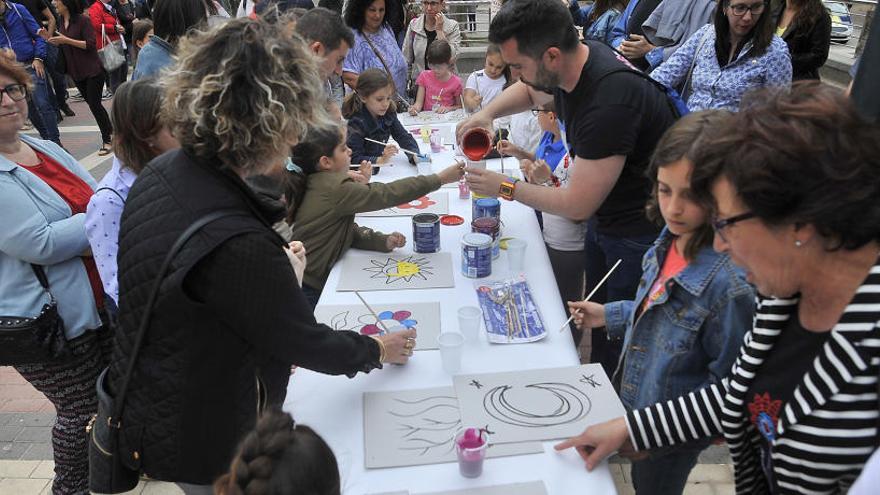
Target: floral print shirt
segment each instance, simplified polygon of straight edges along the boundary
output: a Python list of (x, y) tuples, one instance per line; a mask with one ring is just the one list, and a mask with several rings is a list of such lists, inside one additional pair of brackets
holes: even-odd
[(712, 24), (707, 24), (691, 36), (686, 43), (650, 74), (652, 78), (672, 88), (678, 88), (686, 82), (693, 60), (696, 58), (690, 80), (690, 95), (687, 100), (687, 106), (692, 111), (711, 109), (720, 109), (737, 110), (744, 94), (751, 90), (771, 86), (790, 86), (792, 76), (792, 66), (787, 46), (782, 39), (774, 35), (770, 44), (762, 55), (753, 57), (748, 54), (752, 46), (751, 40), (745, 45), (735, 60), (723, 68), (719, 66), (715, 47), (716, 33)]

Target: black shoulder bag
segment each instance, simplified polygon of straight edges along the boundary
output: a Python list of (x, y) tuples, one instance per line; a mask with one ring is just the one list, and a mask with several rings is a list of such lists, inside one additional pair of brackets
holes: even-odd
[(58, 312), (56, 300), (49, 289), (48, 280), (42, 267), (34, 264), (30, 265), (40, 284), (49, 296), (49, 302), (44, 304), (39, 315), (33, 317), (13, 316), (0, 316), (0, 365), (18, 365), (51, 362), (56, 362), (68, 355), (67, 341), (64, 332), (64, 324)]
[(89, 438), (89, 485), (92, 492), (113, 494), (132, 490), (138, 483), (139, 471), (128, 467), (123, 461), (123, 455), (131, 456), (135, 463), (139, 460), (140, 452), (122, 453), (119, 444), (119, 436), (121, 429), (121, 420), (126, 393), (133, 373), (136, 360), (142, 345), (159, 292), (163, 280), (173, 259), (189, 239), (204, 226), (218, 219), (239, 214), (237, 210), (221, 210), (204, 216), (194, 222), (179, 236), (164, 259), (155, 280), (140, 323), (125, 373), (118, 385), (117, 395), (113, 397), (106, 388), (108, 368), (102, 371), (97, 381), (98, 410), (87, 427)]

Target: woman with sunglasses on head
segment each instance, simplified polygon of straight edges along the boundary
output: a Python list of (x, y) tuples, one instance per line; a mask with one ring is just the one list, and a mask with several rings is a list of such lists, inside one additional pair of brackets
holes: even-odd
[(421, 4), (423, 13), (410, 21), (404, 38), (402, 50), (406, 61), (409, 66), (409, 80), (414, 82), (421, 73), (428, 68), (427, 55), (428, 46), (435, 40), (440, 40), (448, 42), (452, 52), (452, 72), (456, 72), (455, 62), (460, 49), (461, 35), (458, 23), (454, 20), (447, 17), (444, 13), (446, 7), (445, 0), (423, 0)]
[(714, 247), (746, 271), (746, 278), (758, 291), (756, 316), (731, 369), (717, 382), (687, 394), (630, 411), (625, 416), (587, 429), (584, 433), (558, 445), (557, 449), (576, 447), (590, 470), (615, 450), (628, 456), (723, 435), (729, 447), (734, 465), (737, 493), (845, 493), (878, 445), (878, 372), (880, 361), (880, 202), (880, 127), (860, 118), (853, 104), (836, 89), (813, 82), (801, 82), (790, 90), (766, 90), (730, 118), (707, 131), (692, 159), (699, 166), (690, 182), (696, 198), (713, 203)]
[(721, 0), (716, 9), (713, 23), (705, 26), (695, 33), (667, 60), (651, 72), (651, 77), (669, 87), (678, 89), (691, 111), (710, 109), (736, 110), (744, 94), (751, 90), (772, 86), (789, 86), (792, 78), (792, 65), (787, 46), (782, 39), (774, 34), (774, 22), (770, 6), (766, 0)]
[[(64, 332), (68, 356), (0, 360), (0, 365), (15, 364), (15, 369), (53, 404), (57, 412), (52, 437), (55, 476), (52, 486), (52, 493), (88, 493), (88, 459), (86, 425), (97, 409), (95, 383), (99, 373), (109, 362), (110, 332), (105, 331), (102, 322), (103, 304), (102, 285), (84, 230), (86, 206), (96, 184), (88, 172), (57, 144), (18, 133), (28, 114), (27, 98), (31, 79), (24, 67), (4, 54), (0, 58), (0, 212), (0, 316), (38, 318), (54, 298)], [(37, 354), (28, 342), (17, 347), (28, 355)], [(39, 271), (45, 275), (46, 289), (38, 277)], [(4, 341), (4, 352), (8, 353), (12, 343)]]

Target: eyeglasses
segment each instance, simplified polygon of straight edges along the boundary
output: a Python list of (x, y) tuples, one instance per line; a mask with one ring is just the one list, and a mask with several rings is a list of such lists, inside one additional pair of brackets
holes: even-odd
[(551, 111), (552, 110), (536, 109), (531, 109), (531, 113), (535, 116), (537, 116), (541, 113), (543, 112), (550, 113)]
[(723, 230), (739, 222), (747, 220), (756, 217), (756, 214), (752, 212), (746, 212), (724, 219), (713, 219), (712, 226), (715, 232), (720, 236), (723, 241), (727, 242), (727, 239), (724, 235)]
[(762, 3), (750, 5), (746, 4), (733, 4), (729, 5), (729, 8), (734, 15), (738, 17), (744, 16), (747, 11), (751, 12), (753, 16), (761, 15), (765, 8), (765, 3)]
[(10, 99), (16, 102), (24, 99), (27, 95), (27, 87), (22, 84), (12, 84), (0, 89), (0, 100), (2, 100), (2, 96), (4, 93), (9, 96)]
[(440, 5), (442, 3), (439, 1), (422, 1), (422, 5), (426, 7), (436, 7)]

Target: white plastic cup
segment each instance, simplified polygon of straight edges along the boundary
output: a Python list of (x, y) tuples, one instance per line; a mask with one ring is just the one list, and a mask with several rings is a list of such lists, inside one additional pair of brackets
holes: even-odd
[(463, 351), (464, 337), (461, 333), (455, 332), (441, 332), (437, 338), (439, 348), (441, 356), (442, 365), (445, 372), (449, 374), (455, 374), (460, 370)]
[(480, 327), (480, 323), (482, 315), (482, 311), (479, 307), (471, 306), (465, 306), (458, 309), (458, 315), (459, 329), (463, 336), (468, 340), (474, 342), (478, 340), (478, 334)]
[(526, 241), (519, 239), (509, 239), (507, 242), (507, 253), (509, 268), (512, 273), (518, 273), (523, 271), (525, 255), (527, 245)]

